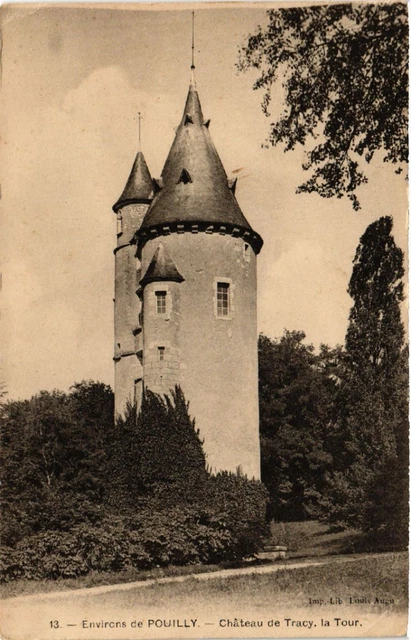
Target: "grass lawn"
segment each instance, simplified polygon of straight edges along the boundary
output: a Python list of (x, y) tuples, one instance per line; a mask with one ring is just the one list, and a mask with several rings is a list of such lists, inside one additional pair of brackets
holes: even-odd
[(62, 578), (54, 580), (18, 580), (0, 584), (0, 598), (6, 598), (14, 596), (70, 590), (115, 584), (129, 583), (166, 577), (217, 571), (223, 568), (219, 565), (190, 565), (186, 566), (173, 566), (161, 568), (154, 568), (150, 570), (140, 570), (133, 568), (120, 572), (102, 572), (92, 571), (88, 575), (75, 578)]
[(273, 522), (270, 524), (272, 544), (286, 546), (288, 550), (287, 558), (322, 557), (332, 555), (347, 554), (356, 552), (358, 544), (361, 539), (361, 535), (358, 531), (351, 529), (338, 532), (332, 532), (327, 525), (314, 521), (308, 521), (304, 522), (295, 522), (277, 523)]
[[(408, 560), (406, 553), (360, 559), (351, 562), (326, 564), (321, 566), (309, 566), (291, 570), (286, 569), (270, 574), (234, 577), (229, 579), (218, 579), (207, 581), (206, 588), (202, 582), (184, 583), (173, 586), (173, 599), (178, 598), (182, 606), (201, 598), (202, 602), (211, 604), (218, 602), (222, 607), (233, 608), (239, 601), (254, 611), (266, 611), (272, 609), (274, 603), (279, 610), (294, 607), (310, 608), (310, 598), (329, 600), (331, 596), (341, 598), (346, 605), (350, 597), (366, 598), (374, 602), (375, 597), (394, 601), (389, 610), (403, 610), (407, 608), (408, 579)], [(140, 594), (144, 598), (150, 598), (150, 594)], [(157, 588), (151, 588), (152, 596)], [(387, 605), (380, 605), (383, 610)]]
[[(9, 599), (2, 602), (4, 637), (25, 637), (26, 621), (32, 620), (31, 637), (55, 640), (55, 632), (50, 626), (50, 620), (58, 620), (62, 637), (73, 640), (86, 637), (90, 640), (136, 640), (143, 637), (154, 639), (175, 637), (184, 638), (222, 637), (227, 638), (238, 637), (238, 631), (228, 627), (227, 619), (262, 621), (256, 636), (263, 637), (317, 637), (324, 617), (330, 621), (329, 637), (345, 636), (347, 629), (338, 627), (336, 620), (354, 619), (368, 636), (404, 634), (406, 625), (408, 573), (406, 553), (391, 553), (378, 556), (346, 559), (316, 566), (302, 566), (296, 569), (283, 568), (271, 574), (257, 574), (197, 580), (194, 576), (183, 582), (154, 584), (144, 587), (132, 585), (125, 590), (114, 589), (104, 592), (92, 592), (85, 590), (49, 597), (40, 594), (35, 598)], [(163, 621), (170, 621), (174, 619), (198, 620), (197, 628), (172, 629), (164, 628)], [(119, 621), (127, 629), (91, 629), (89, 624), (102, 621)], [(288, 619), (311, 621), (314, 626), (311, 630), (288, 628)], [(370, 599), (368, 604), (351, 603), (350, 598)], [(279, 622), (280, 628), (275, 630), (269, 627), (273, 619)], [(310, 603), (310, 599), (325, 600), (324, 606)], [(141, 621), (142, 630), (131, 627), (136, 620)], [(156, 620), (162, 628), (150, 627), (150, 622)], [(331, 606), (330, 597), (340, 599), (339, 603)], [(240, 637), (251, 637), (245, 629)]]

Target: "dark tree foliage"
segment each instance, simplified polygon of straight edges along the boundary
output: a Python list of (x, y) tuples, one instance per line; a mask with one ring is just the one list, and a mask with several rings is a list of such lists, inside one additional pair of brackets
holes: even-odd
[(83, 382), (73, 386), (70, 394), (43, 391), (29, 400), (5, 402), (0, 413), (1, 437), (1, 490), (3, 509), (3, 544), (13, 544), (20, 538), (35, 532), (50, 529), (68, 529), (77, 521), (98, 519), (105, 488), (105, 469), (110, 433), (112, 429), (113, 394), (110, 388), (101, 383)]
[(171, 392), (171, 398), (165, 395), (164, 400), (149, 391), (145, 391), (141, 411), (137, 421), (140, 446), (139, 464), (142, 484), (146, 487), (160, 493), (164, 493), (164, 487), (169, 492), (178, 492), (184, 501), (190, 496), (196, 495), (198, 486), (206, 479), (206, 461), (199, 433), (195, 426), (195, 420), (189, 416), (189, 406), (180, 387), (176, 386)]
[(145, 568), (175, 564), (205, 563), (237, 560), (254, 553), (261, 547), (266, 531), (266, 490), (260, 482), (250, 481), (240, 474), (222, 473), (212, 477), (208, 472), (200, 438), (181, 389), (177, 386), (169, 399), (145, 390), (140, 412), (130, 405), (125, 417), (113, 425), (113, 394), (109, 388), (97, 383), (75, 384), (70, 394), (43, 392), (27, 401), (7, 403), (1, 410), (2, 496), (3, 500), (2, 539), (0, 570), (2, 580), (73, 577), (93, 571), (119, 571), (130, 567)]
[(240, 474), (224, 472), (212, 475), (208, 472), (200, 434), (189, 414), (189, 406), (180, 387), (176, 386), (169, 397), (160, 396), (148, 390), (144, 390), (141, 409), (138, 416), (134, 407), (129, 406), (126, 416), (117, 423), (112, 466), (109, 474), (111, 489), (111, 509), (121, 515), (132, 517), (137, 513), (172, 514), (177, 509), (193, 518), (194, 509), (200, 529), (195, 553), (199, 553), (208, 536), (216, 529), (225, 535), (215, 541), (214, 558), (239, 559), (256, 552), (266, 534), (266, 511), (267, 493), (261, 482), (250, 480)]
[(402, 277), (404, 276), (403, 251), (396, 246), (392, 233), (393, 219), (387, 216), (369, 225), (361, 239), (355, 255), (352, 275), (349, 284), (348, 291), (354, 303), (349, 316), (349, 324), (346, 336), (346, 351), (349, 358), (353, 376), (360, 376), (371, 387), (379, 386), (383, 388), (397, 369), (404, 340), (404, 329), (401, 319), (400, 302), (404, 300)]
[(195, 422), (189, 415), (189, 405), (185, 400), (182, 390), (178, 386), (171, 393), (171, 398), (160, 396), (148, 390), (144, 390), (141, 409), (137, 416), (134, 407), (129, 406), (126, 417), (117, 422), (111, 476), (113, 480), (113, 503), (135, 509), (137, 503), (143, 504), (145, 498), (156, 499), (159, 506), (165, 507), (182, 502), (195, 500), (207, 476), (205, 458), (199, 433), (195, 426)]
[(320, 356), (315, 355), (313, 346), (304, 344), (305, 333), (286, 330), (282, 338), (273, 340), (261, 334), (259, 340), (259, 373), (260, 429), (262, 464), (262, 480), (268, 489), (270, 497), (269, 515), (278, 520), (303, 520), (309, 517), (320, 496), (324, 482), (324, 474), (331, 468), (332, 458), (323, 445), (332, 414), (332, 405), (336, 384), (331, 375), (333, 356), (330, 349), (323, 347)]
[(396, 246), (392, 233), (392, 217), (383, 217), (370, 225), (361, 238), (354, 260), (353, 272), (348, 289), (354, 303), (350, 313), (344, 358), (344, 377), (338, 397), (338, 417), (327, 443), (333, 452), (334, 469), (324, 501), (325, 515), (332, 522), (357, 526), (375, 535), (384, 533), (385, 539), (404, 540), (407, 520), (405, 516), (408, 476), (408, 366), (400, 304), (403, 299), (403, 252)]
[(222, 520), (230, 533), (233, 541), (231, 559), (240, 559), (250, 556), (261, 548), (263, 539), (268, 537), (269, 533), (266, 517), (268, 494), (266, 487), (259, 481), (248, 479), (239, 472), (235, 473), (225, 471), (209, 476), (203, 495), (199, 503), (218, 519)]
[(378, 149), (385, 151), (384, 161), (399, 164), (397, 172), (402, 172), (401, 163), (407, 163), (408, 154), (408, 31), (406, 2), (384, 3), (350, 3), (274, 9), (268, 11), (268, 25), (249, 36), (247, 45), (241, 49), (239, 69), (257, 68), (261, 73), (253, 88), (265, 90), (262, 108), (268, 117), (271, 97), (281, 79), (284, 95), (284, 111), (280, 118), (272, 123), (268, 142), (272, 145), (283, 144), (286, 151), (294, 149), (297, 144), (305, 145), (309, 138), (322, 140), (309, 151), (303, 169), (312, 170), (312, 176), (298, 188), (298, 192), (316, 192), (327, 198), (348, 196), (355, 210), (361, 208), (355, 192), (359, 185), (367, 182), (362, 157), (368, 164)]

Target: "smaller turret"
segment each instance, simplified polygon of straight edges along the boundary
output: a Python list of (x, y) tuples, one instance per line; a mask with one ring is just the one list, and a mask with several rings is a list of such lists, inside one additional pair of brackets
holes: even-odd
[(182, 282), (185, 280), (178, 271), (174, 263), (168, 254), (162, 243), (160, 243), (154, 254), (149, 266), (143, 278), (140, 283), (142, 287), (152, 282), (160, 282), (169, 281)]
[(141, 288), (138, 293), (143, 302), (144, 318), (144, 384), (150, 389), (158, 393), (167, 394), (180, 380), (180, 357), (179, 344), (180, 310), (180, 288), (185, 279), (161, 242), (154, 252), (144, 276), (140, 282)]
[(151, 176), (142, 151), (138, 151), (131, 171), (125, 187), (120, 197), (113, 206), (114, 213), (117, 213), (120, 208), (128, 204), (137, 203), (144, 203), (149, 204), (151, 200), (151, 194), (153, 189), (153, 185)]
[(135, 292), (141, 277), (141, 265), (135, 254), (134, 236), (140, 227), (152, 199), (153, 184), (149, 170), (142, 152), (138, 151), (130, 174), (123, 192), (112, 208), (117, 215), (117, 246), (115, 250), (115, 308), (114, 312), (115, 338), (114, 358), (115, 362), (115, 415), (124, 413), (127, 401), (138, 402), (142, 385), (142, 328), (140, 324), (141, 303)]

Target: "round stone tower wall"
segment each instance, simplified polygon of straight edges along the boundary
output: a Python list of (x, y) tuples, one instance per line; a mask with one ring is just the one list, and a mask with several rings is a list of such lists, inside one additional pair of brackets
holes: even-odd
[[(163, 283), (155, 282), (147, 284), (144, 288), (144, 302), (143, 306), (144, 312), (144, 383), (147, 388), (157, 393), (166, 394), (180, 382), (180, 352), (179, 347), (180, 325), (180, 291), (181, 283), (167, 281)], [(162, 301), (162, 313), (157, 313), (158, 295), (162, 295), (164, 299), (164, 306)]]
[(117, 247), (115, 251), (115, 286), (114, 309), (114, 327), (115, 337), (114, 350), (115, 372), (115, 415), (123, 415), (128, 401), (133, 402), (138, 401), (143, 373), (141, 361), (142, 357), (142, 341), (140, 319), (141, 303), (136, 293), (141, 277), (141, 268), (140, 261), (135, 257), (136, 245), (130, 243), (135, 233), (139, 228), (143, 218), (148, 208), (148, 204), (139, 203), (125, 206), (120, 209), (117, 214)]
[[(225, 470), (234, 471), (239, 467), (250, 478), (260, 478), (260, 456), (258, 410), (258, 384), (256, 292), (256, 257), (252, 248), (241, 238), (228, 235), (186, 232), (157, 237), (147, 242), (142, 249), (142, 274), (146, 272), (155, 251), (161, 241), (185, 282), (168, 282), (173, 308), (169, 321), (154, 330), (155, 315), (145, 305), (144, 312), (145, 345), (150, 339), (152, 352), (160, 347), (167, 348), (166, 339), (176, 365), (171, 371), (166, 383), (179, 383), (190, 405), (190, 413), (195, 419), (203, 439), (208, 464), (213, 471)], [(158, 379), (149, 376), (149, 352), (145, 347), (144, 356), (145, 369), (144, 376), (146, 387), (159, 390)], [(226, 304), (228, 298), (227, 315), (221, 315), (218, 306)], [(226, 293), (226, 300), (217, 302), (218, 289), (222, 299)], [(154, 283), (145, 287), (148, 293)], [(164, 382), (160, 387), (166, 393)]]

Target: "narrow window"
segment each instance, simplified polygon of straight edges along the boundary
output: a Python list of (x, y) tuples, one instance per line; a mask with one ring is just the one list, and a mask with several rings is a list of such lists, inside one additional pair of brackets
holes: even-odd
[(123, 223), (122, 214), (120, 213), (118, 213), (117, 218), (117, 235), (118, 235), (122, 234), (123, 230)]
[(229, 316), (229, 283), (217, 282), (217, 316)]
[(160, 346), (158, 348), (158, 357), (159, 361), (164, 361), (165, 357), (165, 347), (161, 346)]
[(166, 308), (166, 298), (167, 292), (165, 291), (157, 291), (155, 292), (156, 296), (156, 313), (159, 314), (166, 314), (167, 309)]

